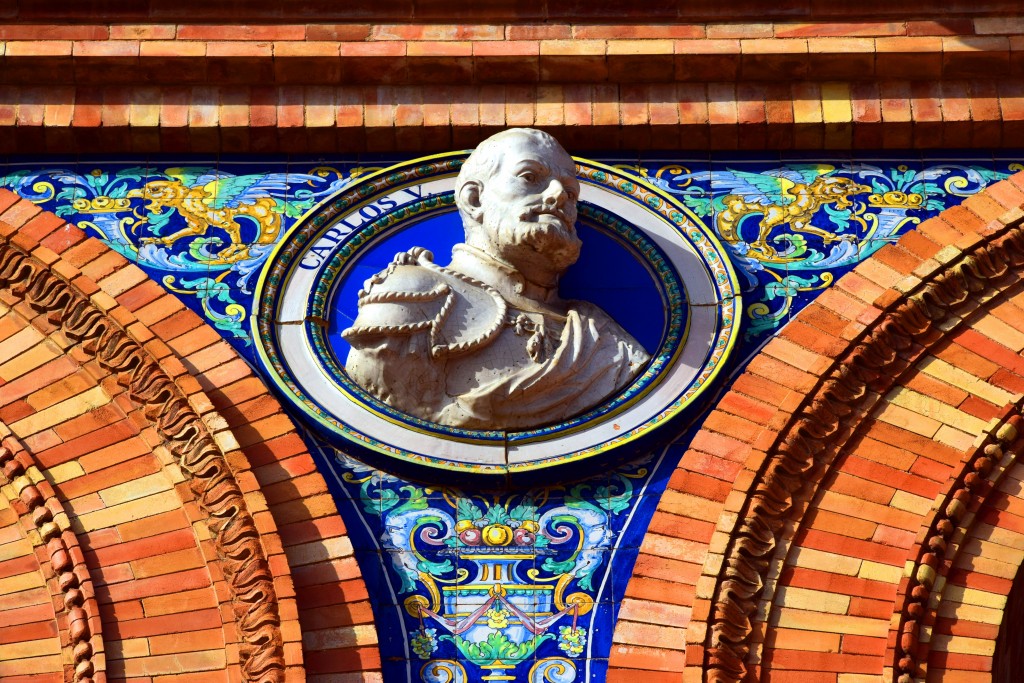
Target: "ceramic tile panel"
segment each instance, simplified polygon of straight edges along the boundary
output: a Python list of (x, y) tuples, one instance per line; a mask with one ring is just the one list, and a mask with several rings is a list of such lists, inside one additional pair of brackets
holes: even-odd
[[(482, 488), (469, 481), (422, 480), (364, 463), (311, 427), (305, 439), (338, 504), (372, 600), (386, 681), (461, 682), (510, 676), (533, 683), (604, 680), (614, 626), (637, 554), (658, 500), (711, 402), (706, 399), (676, 416), (670, 429), (628, 458), (561, 472), (557, 481), (540, 475), (514, 488)], [(698, 159), (655, 153), (581, 156), (636, 174), (680, 202), (713, 231), (726, 248), (739, 278), (743, 300), (741, 337), (717, 381), (721, 390), (748, 359), (802, 308), (860, 262), (928, 218), (1021, 169), (1024, 155), (1000, 152), (998, 156), (938, 150), (928, 153), (838, 156), (720, 155)], [(283, 235), (310, 209), (366, 174), (408, 159), (389, 157), (267, 158), (7, 159), (0, 168), (0, 184), (76, 225), (131, 260), (213, 326), (253, 366), (259, 368), (252, 339), (255, 284)], [(605, 270), (609, 290), (616, 285), (615, 264), (597, 261), (591, 266)]]

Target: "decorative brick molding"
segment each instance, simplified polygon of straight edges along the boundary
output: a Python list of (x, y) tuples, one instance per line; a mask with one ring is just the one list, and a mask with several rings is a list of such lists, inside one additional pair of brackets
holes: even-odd
[(757, 487), (739, 513), (739, 522), (719, 576), (707, 645), (706, 665), (709, 681), (740, 681), (745, 674), (750, 623), (781, 528), (787, 520), (797, 494), (805, 500), (811, 497), (805, 481), (817, 469), (828, 466), (839, 447), (851, 434), (858, 420), (847, 421), (851, 415), (864, 415), (916, 358), (942, 337), (942, 332), (953, 320), (978, 305), (972, 296), (998, 292), (1005, 276), (1024, 264), (1024, 236), (1019, 208), (998, 221), (978, 248), (959, 254), (956, 249), (944, 255), (942, 263), (870, 326), (824, 377), (768, 451), (767, 461), (759, 473)]
[[(249, 0), (245, 6), (247, 19), (253, 23), (274, 23), (310, 21), (326, 23), (420, 23), (437, 21), (460, 22), (468, 21), (566, 23), (584, 20), (605, 23), (641, 15), (650, 22), (738, 22), (746, 24), (769, 21), (795, 22), (815, 17), (841, 22), (859, 21), (872, 16), (884, 17), (897, 22), (930, 23), (937, 13), (963, 20), (999, 14), (1019, 8), (1015, 3), (1004, 0), (956, 0), (919, 2), (914, 8), (896, 7), (883, 0), (864, 0), (853, 5), (819, 0), (794, 0), (783, 6), (767, 6), (757, 0), (735, 0), (726, 7), (714, 0), (695, 0), (686, 3), (658, 0), (650, 3), (640, 12), (619, 3), (582, 0), (495, 0), (484, 5), (436, 0), (398, 0), (384, 4), (373, 0), (352, 0), (343, 6), (329, 0)], [(5, 6), (0, 14), (4, 18), (27, 22), (58, 21), (71, 24), (95, 22), (97, 17), (113, 22), (148, 21), (169, 23), (222, 21), (235, 24), (239, 8), (190, 0), (145, 0), (129, 3), (118, 0), (92, 0), (71, 4), (57, 4), (39, 0), (21, 0)]]
[(10, 242), (0, 244), (0, 285), (47, 315), (51, 323), (59, 323), (61, 331), (117, 378), (117, 382), (129, 388), (131, 399), (144, 407), (146, 417), (151, 420), (180, 465), (190, 477), (190, 487), (197, 496), (215, 540), (221, 567), (230, 587), (235, 619), (243, 644), (240, 654), (245, 681), (283, 681), (285, 669), (278, 611), (272, 576), (252, 517), (222, 450), (186, 397), (155, 359), (114, 320), (78, 289)]
[(928, 671), (929, 638), (922, 641), (921, 634), (924, 625), (934, 627), (937, 620), (934, 607), (943, 600), (943, 593), (949, 583), (953, 561), (968, 539), (968, 529), (976, 520), (976, 514), (1018, 459), (1014, 447), (1020, 445), (1021, 427), (1024, 423), (1019, 399), (1018, 404), (1005, 407), (1001, 419), (994, 420), (987, 434), (981, 436), (979, 447), (963, 459), (962, 466), (949, 483), (945, 495), (941, 498), (919, 534), (914, 561), (901, 584), (890, 640), (896, 646), (889, 648), (896, 683), (911, 683)]
[(1024, 17), (1015, 3), (994, 1), (979, 7), (948, 3), (897, 18), (885, 3), (857, 3), (856, 10), (813, 1), (779, 10), (670, 3), (645, 8), (642, 22), (628, 9), (604, 3), (430, 3), (340, 11), (320, 2), (300, 9), (272, 2), (246, 7), (249, 23), (239, 26), (232, 14), (196, 3), (145, 3), (137, 8), (97, 1), (74, 10), (18, 5), (0, 33), (0, 152), (275, 152), (441, 151), (471, 145), (507, 126), (541, 126), (576, 149), (817, 149), (998, 146), (1020, 140), (1024, 123), (1024, 43), (1020, 35)]
[[(786, 548), (835, 456), (893, 383), (927, 351), (949, 335), (964, 314), (1000, 303), (998, 292), (1016, 282), (1015, 269), (1024, 264), (1024, 233), (1021, 229), (1024, 175), (1018, 175), (928, 222), (858, 268), (800, 314), (749, 366), (694, 440), (652, 522), (652, 531), (680, 538), (688, 520), (718, 519), (717, 528), (707, 531), (702, 578), (680, 579), (680, 591), (694, 591), (685, 660), (708, 680), (740, 680), (752, 674), (749, 661), (760, 662), (761, 625), (755, 642), (753, 619), (765, 626), (771, 604), (762, 594), (771, 567), (781, 540)], [(639, 656), (619, 621), (612, 661), (614, 676), (625, 675), (628, 669), (671, 669), (663, 664), (683, 647), (660, 638)], [(710, 491), (691, 480), (694, 469), (735, 482), (730, 493)], [(666, 598), (646, 596), (653, 613)], [(649, 549), (642, 548), (637, 567), (643, 569)], [(646, 612), (645, 601), (638, 600), (637, 615)], [(687, 625), (684, 621), (671, 624), (673, 632)], [(660, 649), (666, 660), (652, 664)], [(887, 264), (881, 271), (872, 261)], [(709, 509), (699, 509), (700, 497)]]
[(60, 593), (53, 596), (55, 606), (64, 605), (66, 628), (60, 636), (66, 664), (64, 679), (67, 683), (105, 683), (104, 659), (93, 655), (104, 653), (102, 626), (93, 589), (93, 582), (83, 556), (80, 545), (63, 506), (31, 457), (10, 433), (5, 424), (0, 423), (0, 483), (9, 485), (18, 498), (10, 503), (23, 509), (23, 525), (36, 530)]
[(978, 306), (977, 297), (992, 297), (1008, 284), (1006, 277), (1024, 264), (1024, 233), (1020, 208), (1007, 206), (1010, 210), (985, 227), (981, 241), (962, 251), (951, 244), (906, 291), (893, 292), (893, 300), (837, 360), (830, 372), (825, 373), (772, 445), (757, 477), (757, 486), (739, 513), (739, 522), (719, 572), (706, 645), (705, 668), (708, 681), (740, 681), (746, 673), (751, 614), (756, 610), (759, 591), (764, 585), (777, 538), (789, 516), (796, 498), (810, 500), (814, 484), (842, 444), (851, 436), (854, 427), (914, 360), (941, 339), (952, 323)]
[[(326, 484), (292, 423), (275, 398), (217, 332), (144, 273), (98, 241), (7, 191), (0, 192), (0, 242), (6, 252), (16, 252), (59, 284), (46, 286), (35, 274), (20, 287), (15, 310), (29, 316), (44, 335), (59, 329), (56, 345), (70, 355), (57, 363), (83, 362), (104, 377), (117, 402), (145, 425), (152, 424), (126, 392), (147, 378), (138, 364), (124, 375), (115, 370), (140, 358), (147, 369), (152, 367), (147, 356), (174, 386), (152, 379), (145, 391), (161, 386), (187, 400), (176, 416), (167, 410), (153, 418), (174, 421), (168, 426), (180, 434), (194, 415), (201, 419), (195, 437), (176, 453), (187, 458), (218, 454), (197, 446), (208, 443), (203, 433), (212, 436), (223, 465), (200, 470), (221, 477), (215, 491), (217, 504), (234, 505), (251, 520), (246, 532), (230, 539), (231, 551), (262, 552), (273, 586), (260, 579), (253, 585), (256, 610), (245, 609), (239, 617), (253, 624), (255, 634), (277, 629), (281, 641), (260, 647), (282, 656), (288, 681), (308, 673), (342, 677), (359, 671), (372, 679), (381, 665), (369, 596), (354, 559), (354, 551)], [(57, 314), (80, 301), (76, 295), (88, 296), (86, 303), (73, 309), (79, 317), (92, 307), (103, 313), (92, 322), (105, 321), (110, 331), (92, 351), (62, 333), (67, 324), (78, 330), (77, 318)], [(5, 385), (12, 391), (5, 395), (0, 376), (0, 399), (0, 413), (22, 417), (32, 408), (21, 398), (33, 376), (47, 376), (47, 366)], [(258, 606), (273, 595), (281, 626), (257, 621), (264, 614)], [(224, 582), (213, 545), (203, 549), (214, 581)], [(204, 516), (200, 505), (187, 502), (192, 493), (181, 483), (185, 509), (194, 523)], [(55, 303), (63, 291), (69, 295), (59, 300), (64, 309), (31, 308), (37, 294)], [(113, 370), (100, 370), (96, 363), (108, 349), (115, 354)], [(142, 436), (159, 450), (165, 440), (146, 426)], [(62, 459), (75, 458), (76, 443), (56, 444)], [(122, 330), (127, 341), (108, 343), (116, 330)], [(229, 630), (236, 617), (230, 610), (222, 615)], [(228, 526), (221, 520), (225, 534), (237, 528), (238, 514)], [(228, 606), (228, 585), (218, 591)], [(11, 329), (0, 327), (0, 341)]]

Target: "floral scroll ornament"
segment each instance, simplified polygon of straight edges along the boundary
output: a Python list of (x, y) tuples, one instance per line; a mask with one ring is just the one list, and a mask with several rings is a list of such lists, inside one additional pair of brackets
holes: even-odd
[[(419, 673), (424, 681), (505, 680), (522, 665), (533, 664), (525, 679), (539, 683), (569, 683), (576, 680), (579, 658), (584, 657), (590, 635), (585, 619), (595, 607), (594, 577), (607, 568), (604, 563), (614, 535), (611, 530), (612, 519), (629, 508), (634, 479), (647, 477), (647, 469), (615, 473), (603, 486), (585, 482), (567, 489), (556, 486), (522, 494), (468, 495), (453, 489), (431, 490), (403, 483), (335, 451), (335, 459), (347, 472), (342, 479), (349, 485), (358, 487), (364, 511), (380, 518), (382, 547), (391, 555), (391, 569), (399, 578), (405, 615), (412, 621), (407, 644), (415, 657), (426, 662)], [(447, 647), (458, 653), (457, 661), (440, 656)]]
[(711, 217), (717, 234), (729, 248), (736, 267), (747, 277), (749, 288), (762, 292), (760, 298), (747, 306), (747, 341), (763, 338), (784, 324), (794, 312), (797, 302), (832, 284), (836, 278), (928, 217), (950, 205), (950, 199), (968, 196), (1009, 175), (979, 166), (939, 164), (916, 170), (904, 165), (882, 167), (865, 163), (853, 163), (837, 167), (827, 164), (793, 164), (755, 172), (733, 169), (693, 172), (679, 165), (660, 167), (648, 180), (676, 195), (700, 217)]
[(170, 167), (161, 171), (144, 167), (131, 167), (112, 170), (98, 168), (84, 173), (65, 168), (17, 171), (6, 176), (3, 184), (28, 199), (73, 222), (148, 272), (215, 326), (243, 346), (251, 344), (247, 323), (252, 277), (259, 272), (283, 231), (309, 208), (350, 181), (361, 169), (354, 169), (348, 174), (330, 167), (314, 167), (307, 173), (263, 173), (236, 175), (215, 167)]

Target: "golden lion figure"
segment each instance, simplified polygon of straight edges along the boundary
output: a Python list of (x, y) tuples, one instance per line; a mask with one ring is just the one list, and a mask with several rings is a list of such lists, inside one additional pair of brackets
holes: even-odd
[(716, 216), (716, 224), (720, 236), (730, 244), (742, 241), (738, 230), (739, 224), (747, 215), (762, 213), (758, 237), (749, 244), (750, 250), (763, 256), (765, 260), (772, 260), (778, 252), (769, 244), (771, 232), (781, 226), (789, 226), (792, 231), (818, 235), (825, 243), (856, 238), (851, 235), (837, 235), (810, 225), (811, 219), (823, 205), (832, 204), (841, 209), (852, 206), (851, 195), (872, 192), (871, 188), (857, 183), (848, 178), (832, 176), (819, 176), (809, 183), (795, 183), (784, 189), (783, 199), (792, 198), (786, 203), (767, 203), (763, 201), (751, 201), (750, 195), (730, 194), (723, 198), (724, 209)]
[[(238, 178), (228, 178), (188, 187), (179, 179), (149, 181), (144, 187), (129, 191), (127, 197), (141, 197), (147, 200), (146, 209), (155, 214), (161, 214), (168, 208), (173, 208), (185, 219), (186, 227), (166, 236), (142, 238), (141, 243), (170, 246), (182, 238), (205, 235), (211, 226), (225, 231), (230, 241), (217, 255), (217, 263), (231, 263), (248, 258), (250, 244), (270, 244), (276, 241), (281, 229), (281, 214), (275, 211), (278, 202), (270, 196), (248, 196), (243, 199), (232, 182)], [(253, 240), (244, 241), (241, 234), (242, 227), (237, 219), (244, 216), (252, 220), (259, 229)]]

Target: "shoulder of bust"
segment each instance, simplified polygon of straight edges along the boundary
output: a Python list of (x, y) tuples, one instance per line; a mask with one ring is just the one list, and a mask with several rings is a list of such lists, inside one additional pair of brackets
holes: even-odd
[(448, 268), (436, 266), (429, 251), (414, 249), (399, 253), (387, 268), (366, 281), (358, 296), (358, 314), (352, 326), (342, 332), (342, 337), (355, 346), (366, 343), (379, 343), (379, 338), (409, 335), (425, 331), (429, 333), (430, 354), (434, 357), (465, 353), (491, 342), (502, 329), (507, 305), (498, 293), (483, 283)]
[(352, 326), (342, 332), (342, 336), (351, 343), (366, 337), (405, 335), (428, 329), (442, 316), (451, 296), (451, 289), (443, 276), (432, 262), (432, 254), (426, 250), (416, 248), (397, 254), (389, 266), (366, 281), (358, 296), (358, 314)]
[(379, 272), (364, 282), (363, 288), (358, 295), (359, 304), (374, 303), (379, 299), (396, 300), (428, 300), (444, 296), (447, 292), (445, 279), (440, 270), (433, 262), (432, 252), (419, 248), (414, 248), (406, 252), (401, 252), (397, 254), (387, 268)]

